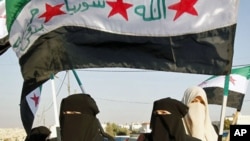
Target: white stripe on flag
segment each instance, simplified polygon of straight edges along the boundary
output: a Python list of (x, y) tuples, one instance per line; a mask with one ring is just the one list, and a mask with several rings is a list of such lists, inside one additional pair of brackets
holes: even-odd
[[(232, 74), (230, 75), (229, 84), (229, 90), (236, 92), (238, 92), (244, 94), (246, 93), (249, 81), (246, 78), (241, 75), (236, 74)], [(225, 78), (225, 76), (217, 76), (219, 77), (215, 77), (211, 79), (207, 80), (203, 82), (198, 86), (200, 86), (204, 88), (209, 87), (217, 87), (224, 88)]]
[(40, 100), (41, 93), (40, 88), (39, 86), (38, 88), (37, 88), (31, 92), (26, 96), (26, 100), (33, 114), (34, 116), (35, 114), (38, 109), (39, 104)]
[(6, 24), (6, 17), (5, 4), (5, 0), (1, 0), (0, 3), (0, 39), (3, 38), (8, 35)]
[[(118, 34), (140, 36), (154, 36), (161, 37), (182, 35), (184, 34), (199, 33), (236, 24), (238, 12), (238, 0), (193, 0), (193, 4), (182, 4), (180, 3), (185, 1), (167, 0), (158, 1), (138, 0), (123, 0), (122, 3), (128, 4), (130, 7), (121, 11), (116, 11), (111, 14), (113, 10), (109, 2), (115, 3), (119, 0), (111, 0), (95, 2), (94, 0), (87, 0), (83, 1), (73, 0), (59, 0), (55, 1), (47, 0), (41, 1), (30, 1), (24, 8), (19, 15), (11, 28), (10, 35), (10, 43), (13, 45), (18, 57), (21, 57), (28, 49), (31, 44), (39, 37), (59, 27), (66, 26), (79, 26)], [(53, 8), (57, 7), (58, 15), (48, 16), (52, 13), (46, 13), (46, 9)], [(174, 5), (185, 6), (177, 10), (177, 9), (169, 8), (176, 6)], [(191, 13), (186, 9), (192, 8), (195, 12)], [(127, 14), (127, 19), (123, 17)], [(177, 19), (173, 19), (178, 15), (179, 15)], [(18, 39), (24, 39), (21, 41)]]

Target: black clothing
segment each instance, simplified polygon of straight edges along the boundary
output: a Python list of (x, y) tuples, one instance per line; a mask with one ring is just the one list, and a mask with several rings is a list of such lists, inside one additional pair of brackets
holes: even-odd
[[(149, 141), (201, 141), (186, 134), (182, 119), (188, 111), (188, 107), (181, 102), (177, 100), (169, 98), (164, 98), (158, 100), (154, 102), (151, 118), (150, 127), (152, 131), (149, 136)], [(170, 112), (170, 114), (164, 115), (159, 115), (154, 112), (157, 110), (165, 110), (169, 112)]]
[(73, 94), (63, 99), (61, 103), (60, 113), (60, 117), (61, 137), (62, 141), (103, 141), (106, 136), (112, 140), (113, 139), (109, 135), (104, 132), (100, 123), (96, 116), (99, 112), (99, 110), (94, 100), (90, 95), (86, 94)]
[(49, 136), (51, 132), (47, 127), (43, 126), (38, 126), (40, 127), (36, 127), (31, 130), (30, 135), (26, 137), (25, 141), (46, 141), (46, 140)]

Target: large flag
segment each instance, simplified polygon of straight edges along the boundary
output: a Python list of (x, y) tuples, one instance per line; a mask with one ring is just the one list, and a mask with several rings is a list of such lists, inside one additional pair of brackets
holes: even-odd
[(51, 73), (56, 73), (60, 71), (75, 68), (121, 67), (147, 69), (178, 72), (206, 74), (226, 74), (230, 73), (232, 64), (234, 39), (235, 35), (238, 6), (238, 0), (152, 0), (142, 0), (138, 1), (130, 0), (86, 0), (82, 1), (74, 0), (58, 0), (54, 1), (46, 0), (39, 1), (29, 0), (6, 1), (7, 11), (7, 23), (10, 36), (10, 41), (13, 48), (19, 58), (23, 76), (25, 80), (34, 79), (43, 80), (50, 77)]
[(219, 75), (228, 74), (231, 72), (234, 44), (234, 40), (236, 28), (239, 0), (136, 0), (58, 0), (6, 0), (7, 24), (10, 42), (19, 59), (21, 69), (25, 84), (29, 83), (34, 88), (38, 87), (40, 82), (44, 82), (49, 79), (50, 75), (64, 70), (82, 68), (120, 67), (146, 69), (177, 72)]
[[(240, 111), (243, 103), (244, 97), (246, 93), (248, 87), (250, 76), (250, 66), (246, 66), (244, 67), (232, 69), (232, 71), (229, 77), (229, 92), (227, 102), (227, 106), (230, 107), (235, 108), (239, 111)], [(224, 86), (225, 80), (225, 76), (219, 75), (221, 76), (213, 76), (209, 78), (200, 84), (198, 85), (202, 87), (203, 87), (207, 94), (209, 104), (213, 104), (222, 105), (223, 97)]]
[[(40, 86), (34, 89), (24, 87), (23, 90), (23, 92), (20, 104), (20, 109), (21, 117), (24, 128), (26, 132), (26, 133), (30, 133), (30, 132), (32, 128), (34, 119), (35, 119), (35, 115), (38, 109), (40, 101), (41, 93), (42, 86)], [(27, 86), (29, 85), (24, 85)]]
[(10, 46), (8, 39), (8, 36), (6, 35), (8, 35), (6, 23), (6, 15), (5, 4), (5, 0), (0, 0), (0, 55), (4, 53)]

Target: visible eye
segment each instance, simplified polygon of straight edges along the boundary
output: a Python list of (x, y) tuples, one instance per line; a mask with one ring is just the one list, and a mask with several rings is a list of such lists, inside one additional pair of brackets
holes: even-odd
[(170, 115), (171, 113), (169, 111), (165, 110), (156, 110), (154, 113), (158, 115)]
[(196, 96), (198, 97), (195, 97), (194, 101), (193, 99), (191, 103), (195, 103), (198, 102), (204, 105), (205, 105), (205, 103), (201, 96)]
[(77, 111), (64, 111), (63, 114), (68, 114), (66, 115), (73, 114), (81, 114), (81, 112)]

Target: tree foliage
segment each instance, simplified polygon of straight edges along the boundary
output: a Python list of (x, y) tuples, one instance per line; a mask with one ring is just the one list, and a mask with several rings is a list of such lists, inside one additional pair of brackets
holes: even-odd
[(224, 130), (229, 130), (230, 128), (231, 121), (229, 119), (225, 119), (224, 122)]
[(124, 128), (121, 127), (114, 123), (107, 123), (106, 129), (105, 129), (107, 133), (111, 135), (112, 136), (125, 135), (129, 135), (129, 131), (130, 132), (128, 129)]

